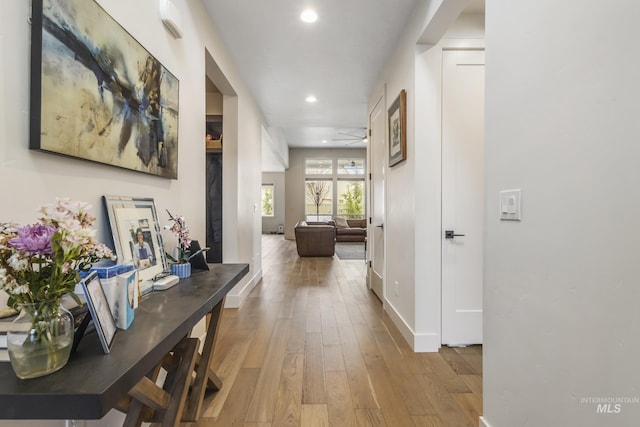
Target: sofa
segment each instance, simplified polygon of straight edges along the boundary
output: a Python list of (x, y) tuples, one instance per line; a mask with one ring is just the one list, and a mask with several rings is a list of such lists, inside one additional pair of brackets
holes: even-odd
[(328, 221), (336, 227), (336, 242), (366, 242), (367, 230), (366, 219), (347, 219), (340, 217), (334, 217), (333, 221)]
[(297, 223), (294, 229), (297, 252), (300, 257), (332, 257), (335, 252), (335, 248), (336, 230), (334, 226), (326, 223), (309, 223), (302, 221)]

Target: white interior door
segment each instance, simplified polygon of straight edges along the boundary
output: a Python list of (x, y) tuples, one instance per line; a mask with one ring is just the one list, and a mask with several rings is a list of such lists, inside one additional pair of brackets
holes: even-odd
[(384, 289), (383, 283), (385, 258), (384, 251), (384, 191), (385, 169), (385, 141), (386, 119), (384, 103), (384, 99), (380, 98), (370, 114), (369, 121), (370, 134), (369, 139), (370, 166), (369, 170), (371, 174), (370, 185), (370, 210), (371, 220), (369, 225), (367, 241), (371, 264), (369, 270), (369, 286), (378, 297), (383, 301)]
[(442, 325), (442, 344), (454, 345), (482, 343), (482, 313), (483, 309), (482, 290), (483, 208), (484, 98), (484, 51), (445, 51), (443, 53), (442, 87)]

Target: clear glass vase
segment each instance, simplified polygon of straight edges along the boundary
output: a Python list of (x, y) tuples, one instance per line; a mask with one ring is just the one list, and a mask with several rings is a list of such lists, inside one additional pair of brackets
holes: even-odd
[(73, 342), (74, 329), (72, 314), (62, 307), (59, 300), (35, 303), (20, 304), (20, 314), (13, 322), (7, 333), (7, 347), (12, 368), (19, 378), (24, 379), (39, 377), (55, 372), (65, 366), (69, 358)]

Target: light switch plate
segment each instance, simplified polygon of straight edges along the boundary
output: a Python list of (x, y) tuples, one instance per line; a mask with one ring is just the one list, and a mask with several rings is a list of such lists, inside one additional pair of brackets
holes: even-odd
[(508, 190), (500, 191), (500, 205), (499, 203), (500, 220), (510, 220), (521, 221), (521, 189), (514, 189), (512, 190)]

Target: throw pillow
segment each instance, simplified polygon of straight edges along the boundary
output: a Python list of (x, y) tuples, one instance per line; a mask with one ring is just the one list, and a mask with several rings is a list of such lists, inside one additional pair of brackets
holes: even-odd
[(337, 228), (349, 228), (349, 225), (346, 218), (342, 217), (334, 217), (334, 220)]

